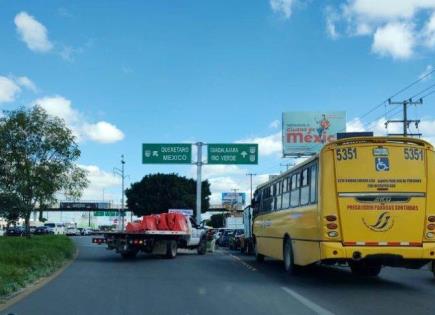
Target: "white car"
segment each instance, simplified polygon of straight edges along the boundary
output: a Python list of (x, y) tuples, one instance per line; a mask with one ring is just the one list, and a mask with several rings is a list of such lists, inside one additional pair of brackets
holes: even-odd
[(65, 234), (65, 228), (64, 224), (56, 223), (45, 223), (44, 226), (46, 226), (48, 229), (50, 233), (57, 235), (61, 234)]
[(66, 228), (66, 232), (65, 234), (69, 236), (78, 236), (80, 235), (80, 231), (75, 227), (68, 227)]

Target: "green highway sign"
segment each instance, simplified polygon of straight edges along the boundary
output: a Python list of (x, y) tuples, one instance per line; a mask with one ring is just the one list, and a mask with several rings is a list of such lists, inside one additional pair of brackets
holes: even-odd
[(143, 144), (142, 151), (142, 160), (143, 164), (192, 164), (192, 144), (149, 144)]
[(207, 152), (208, 158), (208, 164), (258, 164), (258, 144), (208, 144), (208, 148)]

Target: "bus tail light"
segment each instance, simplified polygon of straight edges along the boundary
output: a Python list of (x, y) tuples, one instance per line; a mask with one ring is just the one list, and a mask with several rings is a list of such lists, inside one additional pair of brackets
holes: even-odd
[(326, 220), (329, 222), (333, 222), (337, 220), (337, 217), (334, 215), (328, 215), (327, 217), (326, 215)]
[(427, 229), (431, 231), (435, 230), (435, 224), (429, 224), (427, 227)]
[(435, 216), (429, 216), (428, 219), (428, 221), (432, 223), (435, 222)]
[(430, 239), (434, 237), (434, 233), (432, 232), (427, 232), (426, 234), (426, 238), (429, 238)]
[(333, 230), (337, 229), (337, 227), (338, 227), (336, 223), (328, 223), (327, 226), (327, 228)]

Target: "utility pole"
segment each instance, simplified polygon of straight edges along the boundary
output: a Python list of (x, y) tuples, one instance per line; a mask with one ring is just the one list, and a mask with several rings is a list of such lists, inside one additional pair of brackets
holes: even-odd
[(202, 205), (201, 207), (202, 199), (202, 181), (201, 177), (202, 173), (202, 164), (203, 166), (202, 157), (202, 148), (203, 144), (202, 142), (198, 142), (196, 143), (197, 147), (197, 163), (196, 161), (197, 169), (196, 190), (196, 222), (199, 226), (201, 223), (201, 211)]
[[(118, 230), (123, 230), (124, 228), (124, 215), (123, 217), (124, 211), (124, 186), (126, 175), (125, 177), (124, 168), (125, 163), (124, 156), (125, 155), (121, 155), (121, 169), (117, 168), (113, 169), (114, 174), (120, 176), (122, 181), (122, 188), (121, 203), (121, 207), (120, 211), (118, 208)], [(120, 222), (121, 224), (119, 229), (119, 226)]]
[(252, 205), (253, 191), (253, 176), (254, 176), (258, 175), (254, 173), (250, 173), (246, 174), (246, 176), (250, 176), (250, 200), (249, 204)]
[(236, 211), (237, 209), (238, 198), (237, 197), (237, 193), (239, 189), (235, 188), (234, 188), (230, 190), (234, 191), (233, 192), (234, 201), (233, 202), (233, 210)]
[(408, 106), (411, 105), (422, 105), (424, 100), (420, 98), (418, 101), (414, 101), (411, 99), (405, 100), (401, 102), (392, 102), (390, 98), (388, 101), (390, 105), (402, 105), (403, 107), (403, 120), (386, 120), (385, 125), (386, 129), (390, 123), (402, 123), (403, 125), (403, 132), (402, 134), (398, 133), (388, 134), (390, 136), (401, 136), (405, 137), (412, 136), (417, 136), (419, 137), (423, 134), (419, 133), (408, 133), (409, 124), (414, 123), (417, 129), (420, 122), (420, 120), (409, 120), (408, 117)]

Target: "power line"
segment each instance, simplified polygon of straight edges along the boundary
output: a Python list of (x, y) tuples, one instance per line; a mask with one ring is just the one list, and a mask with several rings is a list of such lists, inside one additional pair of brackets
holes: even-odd
[(416, 94), (410, 97), (410, 99), (413, 99), (427, 91), (434, 87), (435, 87), (435, 84), (433, 84), (428, 87), (422, 90)]
[(422, 100), (434, 93), (435, 93), (435, 90), (431, 91), (430, 93), (428, 93), (420, 98)]

